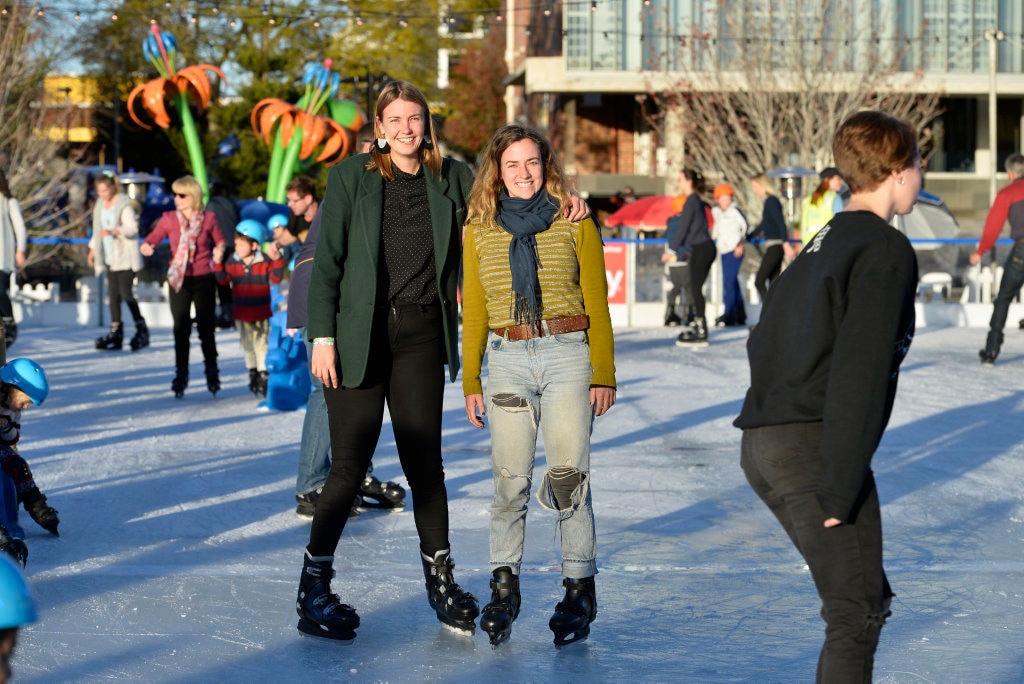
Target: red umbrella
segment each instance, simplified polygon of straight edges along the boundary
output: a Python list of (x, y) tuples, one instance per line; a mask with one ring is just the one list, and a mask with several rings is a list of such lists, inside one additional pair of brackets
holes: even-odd
[(649, 230), (664, 229), (669, 217), (679, 212), (680, 208), (676, 206), (676, 197), (669, 195), (658, 195), (640, 198), (618, 209), (607, 218), (606, 223), (609, 227), (622, 225), (634, 227), (640, 230)]

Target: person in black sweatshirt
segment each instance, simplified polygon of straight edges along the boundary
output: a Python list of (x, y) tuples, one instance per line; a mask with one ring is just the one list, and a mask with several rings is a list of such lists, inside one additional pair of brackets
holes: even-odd
[(880, 112), (866, 111), (852, 115), (838, 129), (833, 144), (834, 160), (853, 192), (849, 205), (832, 218), (769, 289), (760, 318), (747, 343), (752, 382), (735, 425), (742, 429), (741, 465), (752, 488), (769, 507), (807, 563), (821, 599), (826, 636), (818, 663), (817, 682), (871, 682), (875, 649), (893, 596), (883, 568), (880, 506), (870, 463), (889, 419), (895, 395), (899, 367), (909, 348), (914, 332), (914, 302), (918, 277), (916, 258), (908, 239), (888, 224), (895, 214), (909, 213), (921, 186), (920, 158), (914, 130), (906, 123)]

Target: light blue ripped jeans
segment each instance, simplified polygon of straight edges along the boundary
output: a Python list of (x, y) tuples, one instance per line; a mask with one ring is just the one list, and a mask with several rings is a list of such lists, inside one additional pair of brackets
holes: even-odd
[[(532, 482), (539, 425), (543, 431), (544, 447), (548, 469), (541, 481), (537, 497), (543, 508), (559, 511), (557, 524), (561, 539), (563, 577), (579, 579), (597, 574), (595, 528), (589, 485), (590, 438), (594, 415), (589, 396), (592, 373), (586, 332), (582, 331), (521, 341), (508, 341), (491, 333), (489, 340), (487, 395), (487, 415), (491, 433), (494, 494), (490, 517), (490, 569), (509, 565), (518, 576), (522, 562), (527, 508)], [(570, 488), (558, 488), (558, 481), (570, 483)]]

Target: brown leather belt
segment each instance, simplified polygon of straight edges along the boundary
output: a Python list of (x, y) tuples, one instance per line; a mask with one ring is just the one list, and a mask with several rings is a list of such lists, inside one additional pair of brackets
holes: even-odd
[(493, 333), (507, 340), (514, 341), (521, 341), (546, 336), (582, 331), (589, 329), (589, 316), (583, 315), (570, 316), (538, 321), (502, 328), (493, 329)]

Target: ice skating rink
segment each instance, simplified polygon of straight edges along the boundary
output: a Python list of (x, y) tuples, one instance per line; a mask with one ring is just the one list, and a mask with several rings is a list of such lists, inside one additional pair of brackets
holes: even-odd
[[(411, 512), (370, 511), (350, 523), (337, 553), (334, 590), (359, 610), (363, 624), (351, 644), (300, 636), (293, 604), (309, 522), (294, 515), (294, 483), (302, 413), (257, 412), (234, 330), (217, 332), (224, 389), (215, 400), (204, 388), (197, 344), (193, 346), (192, 385), (179, 401), (169, 391), (173, 362), (170, 330), (152, 330), (153, 347), (141, 352), (96, 352), (92, 340), (104, 330), (24, 327), (8, 357), (29, 356), (45, 366), (52, 388), (45, 406), (25, 412), (21, 449), (62, 522), (56, 539), (27, 519), (28, 577), (40, 607), (40, 622), (22, 631), (14, 660), (15, 682), (783, 682), (812, 681), (823, 628), (809, 574), (768, 512), (749, 490), (738, 465), (739, 431), (730, 426), (746, 390), (745, 330), (713, 330), (707, 350), (679, 349), (669, 329), (617, 329), (618, 404), (595, 425), (592, 486), (599, 541), (598, 616), (588, 640), (556, 651), (546, 622), (561, 593), (553, 516), (535, 503), (530, 508), (522, 584), (523, 608), (509, 642), (493, 651), (484, 633), (462, 638), (440, 627), (427, 603)], [(1008, 329), (1002, 357), (994, 368), (983, 368), (976, 357), (986, 332), (976, 328), (923, 328), (905, 362), (892, 422), (874, 461), (884, 514), (888, 573), (897, 596), (876, 660), (876, 682), (1018, 682), (1024, 680), (1024, 492), (1024, 332)], [(444, 439), (456, 579), (485, 603), (489, 594), (487, 523), (491, 485), (487, 432), (473, 429), (465, 418), (460, 384), (447, 387)], [(377, 476), (404, 484), (390, 431), (385, 427), (375, 461)]]

